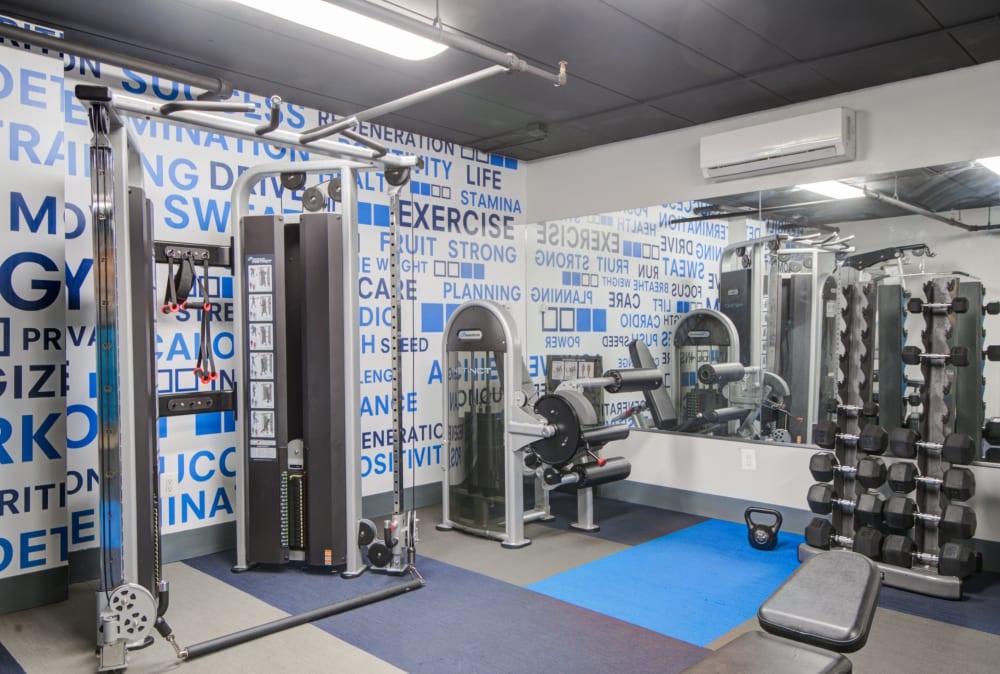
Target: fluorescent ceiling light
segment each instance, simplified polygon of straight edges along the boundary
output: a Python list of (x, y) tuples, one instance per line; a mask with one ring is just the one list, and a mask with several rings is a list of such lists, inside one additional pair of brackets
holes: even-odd
[(865, 196), (864, 191), (860, 188), (837, 181), (824, 181), (815, 183), (797, 185), (798, 189), (803, 189), (835, 199), (845, 199), (856, 198)]
[(1000, 156), (993, 157), (977, 159), (977, 162), (986, 168), (1000, 175)]
[(447, 46), (332, 4), (323, 0), (233, 0), (238, 3), (285, 20), (363, 45), (406, 60), (423, 60), (443, 52)]

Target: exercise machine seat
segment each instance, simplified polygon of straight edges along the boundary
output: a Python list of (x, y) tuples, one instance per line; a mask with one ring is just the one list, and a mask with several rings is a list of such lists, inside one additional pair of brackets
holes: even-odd
[(717, 674), (738, 672), (742, 674), (848, 674), (852, 671), (851, 661), (843, 655), (819, 648), (791, 641), (758, 631), (751, 631), (740, 636), (686, 670), (684, 674)]
[(865, 645), (871, 626), (881, 585), (881, 575), (876, 565), (863, 555), (847, 551), (831, 551), (807, 559), (758, 609), (758, 621), (763, 629), (772, 634), (843, 653), (856, 652)]
[(732, 641), (686, 670), (691, 673), (726, 672), (781, 674), (816, 674), (852, 672), (851, 661), (842, 654), (859, 650), (867, 641), (877, 604), (881, 583), (881, 575), (876, 565), (863, 555), (846, 551), (830, 551), (815, 556), (805, 561), (758, 609), (758, 622), (766, 632), (749, 632)]

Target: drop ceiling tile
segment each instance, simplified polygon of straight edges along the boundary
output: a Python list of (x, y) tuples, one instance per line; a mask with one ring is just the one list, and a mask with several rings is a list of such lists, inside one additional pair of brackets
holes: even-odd
[(944, 33), (917, 37), (889, 44), (856, 51), (851, 53), (819, 60), (811, 64), (814, 69), (850, 90), (873, 86), (972, 65), (972, 61), (950, 36)]
[(510, 0), (486, 2), (478, 0), (467, 2), (451, 1), (441, 8), (443, 22), (465, 32), (514, 52), (532, 61), (554, 66), (561, 60), (568, 61), (570, 72), (589, 81), (638, 100), (673, 92), (726, 78), (730, 74), (727, 69), (705, 58), (693, 50), (665, 38), (662, 34), (609, 6), (594, 0)]
[(567, 124), (572, 127), (602, 136), (614, 140), (623, 140), (672, 130), (691, 125), (686, 121), (652, 106), (644, 104), (636, 104), (571, 120)]
[[(610, 142), (608, 138), (574, 128), (566, 124), (554, 124), (549, 126), (548, 134), (546, 138), (535, 142), (517, 146), (518, 149), (524, 149), (534, 151), (546, 156), (560, 154)], [(496, 150), (499, 154), (507, 154), (508, 150), (503, 147)], [(509, 151), (514, 151), (514, 147)]]
[(1000, 59), (1000, 19), (954, 29), (951, 33), (968, 52), (980, 63)]
[(939, 21), (945, 26), (951, 26), (995, 15), (1000, 14), (1000, 0), (920, 0), (921, 4)]
[(743, 80), (736, 80), (704, 88), (696, 91), (678, 94), (649, 101), (649, 104), (682, 118), (690, 120), (694, 123), (702, 123), (784, 105), (786, 101), (751, 81)]
[(591, 113), (632, 103), (632, 99), (615, 93), (578, 77), (576, 72), (570, 66), (566, 87), (557, 87), (543, 79), (523, 73), (509, 73), (496, 76), (462, 88), (463, 92), (516, 109), (542, 120), (563, 119)]
[(545, 154), (525, 147), (517, 147), (513, 148), (510, 148), (503, 151), (503, 156), (511, 157), (516, 159), (528, 161), (546, 156)]
[(809, 59), (881, 43), (936, 29), (939, 23), (916, 2), (890, 2), (867, 0), (850, 0), (835, 2), (828, 0), (705, 0), (711, 5), (777, 46), (792, 54), (799, 59)]
[(833, 95), (845, 89), (805, 63), (782, 67), (751, 77), (752, 81), (764, 87), (770, 91), (792, 102), (800, 102)]
[(532, 116), (510, 108), (502, 107), (478, 97), (461, 92), (451, 92), (408, 107), (397, 113), (400, 118), (415, 119), (453, 129), (478, 137), (491, 136), (524, 126), (537, 120)]
[(731, 18), (700, 0), (672, 0), (668, 2), (650, 2), (646, 0), (604, 0), (610, 5), (736, 72), (746, 74), (791, 62), (791, 56)]

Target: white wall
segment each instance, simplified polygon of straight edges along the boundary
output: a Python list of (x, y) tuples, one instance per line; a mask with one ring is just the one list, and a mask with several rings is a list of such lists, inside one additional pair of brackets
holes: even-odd
[[(1000, 105), (1000, 62), (996, 62), (809, 102), (658, 135), (602, 146), (533, 162), (528, 166), (528, 223), (771, 188), (812, 181), (853, 177), (1000, 154), (1000, 129), (996, 111)], [(627, 440), (616, 443), (614, 450), (633, 461), (631, 481), (804, 509), (806, 491), (812, 480), (808, 470), (809, 451), (805, 448), (708, 439), (689, 436), (635, 432)], [(845, 164), (715, 184), (705, 181), (699, 170), (699, 140), (702, 136), (837, 106), (858, 110), (859, 159)], [(1000, 468), (976, 467), (979, 494), (974, 502), (982, 513), (1000, 511)], [(1000, 521), (981, 516), (977, 537), (1000, 542)], [(740, 447), (756, 448), (757, 470), (741, 470)], [(912, 230), (894, 232), (905, 241), (914, 240)]]
[[(642, 138), (602, 146), (531, 162), (528, 168), (528, 205), (524, 219), (529, 222), (578, 216), (790, 185), (804, 182), (851, 177), (1000, 154), (1000, 125), (996, 114), (1000, 103), (1000, 61), (854, 92)], [(702, 136), (838, 106), (858, 110), (859, 158), (851, 163), (714, 184), (703, 179), (699, 166), (699, 140)]]

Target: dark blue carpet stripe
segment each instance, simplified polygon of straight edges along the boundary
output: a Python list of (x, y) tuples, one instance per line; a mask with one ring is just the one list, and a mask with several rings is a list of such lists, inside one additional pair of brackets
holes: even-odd
[(879, 605), (885, 608), (907, 613), (929, 619), (1000, 635), (1000, 574), (983, 572), (967, 578), (963, 584), (963, 599), (959, 601), (935, 598), (884, 586), (880, 594)]
[(25, 674), (25, 671), (4, 646), (0, 642), (0, 673), (5, 674)]
[(595, 499), (595, 519), (600, 528), (599, 532), (582, 532), (572, 528), (568, 525), (576, 519), (576, 496), (552, 492), (550, 496), (551, 511), (558, 519), (546, 524), (559, 529), (568, 530), (627, 545), (638, 545), (704, 521), (706, 518), (685, 513), (608, 499)]
[[(544, 671), (605, 672), (626, 669), (630, 672), (678, 672), (709, 654), (707, 650), (464, 569), (425, 558), (417, 564), (428, 584), (421, 590), (313, 623), (318, 627), (409, 672), (529, 672)], [(185, 563), (287, 612), (296, 613), (398, 583), (399, 579), (370, 573), (352, 581), (290, 569), (261, 569), (238, 574), (231, 573), (231, 553), (221, 553), (189, 560)]]
[(803, 538), (782, 532), (778, 548), (767, 553), (749, 547), (745, 525), (715, 520), (710, 520), (559, 574), (529, 586), (534, 590), (702, 647), (756, 615), (757, 608), (798, 565), (797, 547)]

